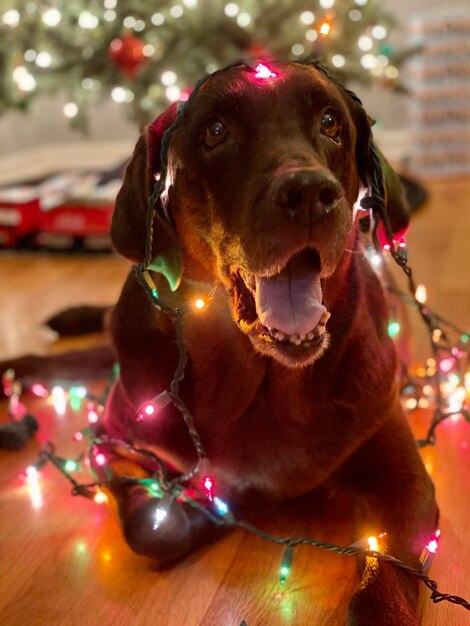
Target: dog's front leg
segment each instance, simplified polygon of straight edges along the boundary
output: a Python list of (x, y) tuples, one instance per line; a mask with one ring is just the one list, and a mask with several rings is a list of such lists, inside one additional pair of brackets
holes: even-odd
[[(411, 432), (401, 411), (397, 409), (393, 418), (357, 452), (344, 469), (343, 479), (358, 494), (364, 515), (358, 532), (360, 537), (387, 533), (379, 542), (379, 551), (387, 552), (412, 567), (420, 569), (419, 558), (426, 544), (434, 535), (438, 519), (438, 511), (434, 496), (434, 488), (421, 460)], [(350, 603), (348, 617), (348, 626), (398, 626), (415, 626), (420, 623), (419, 606), (420, 581), (395, 566), (373, 558), (366, 557), (361, 582)]]
[[(194, 506), (194, 494), (192, 506), (168, 492), (153, 493), (152, 484), (157, 485), (146, 459), (118, 444), (101, 443), (95, 446), (90, 458), (90, 465), (98, 480), (104, 483), (102, 490), (106, 492), (110, 499), (116, 512), (124, 536), (128, 544), (134, 552), (152, 559), (158, 567), (165, 566), (183, 556), (198, 546), (218, 539), (225, 531), (225, 526), (214, 524), (204, 512), (207, 507), (207, 502), (200, 502), (198, 506)], [(106, 457), (107, 461), (105, 466), (98, 464), (99, 455)], [(214, 519), (214, 511), (210, 511)]]

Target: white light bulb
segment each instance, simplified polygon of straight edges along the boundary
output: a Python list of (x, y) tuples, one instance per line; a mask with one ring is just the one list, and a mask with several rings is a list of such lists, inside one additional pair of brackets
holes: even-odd
[(361, 20), (362, 18), (362, 13), (360, 10), (354, 9), (350, 11), (348, 15), (349, 15), (350, 20), (356, 22)]
[(55, 8), (48, 8), (43, 14), (41, 19), (47, 26), (54, 27), (60, 23), (62, 16), (59, 10)]
[(198, 0), (183, 0), (183, 2), (185, 5), (187, 7), (191, 9), (196, 7), (198, 4)]
[(126, 90), (122, 87), (119, 86), (112, 89), (111, 93), (111, 97), (114, 101), (118, 103), (122, 103), (126, 101)]
[(72, 102), (69, 102), (64, 105), (63, 110), (64, 115), (68, 118), (75, 118), (78, 113), (78, 107), (76, 103)]
[(373, 41), (369, 36), (365, 35), (362, 36), (358, 38), (358, 45), (359, 49), (366, 52), (372, 49), (373, 45)]
[(38, 53), (35, 60), (36, 64), (37, 65), (42, 68), (46, 68), (50, 66), (52, 62), (52, 58), (50, 54), (47, 52), (43, 51)]
[(322, 8), (328, 9), (333, 7), (335, 3), (335, 0), (319, 0), (319, 3)]
[(123, 21), (123, 26), (126, 28), (130, 29), (134, 28), (136, 23), (136, 19), (132, 16), (126, 16)]
[(305, 49), (303, 45), (298, 43), (296, 44), (294, 44), (291, 48), (291, 52), (296, 56), (301, 56), (305, 51)]
[(116, 12), (113, 10), (108, 10), (104, 12), (103, 17), (105, 21), (110, 22), (114, 21), (116, 18)]
[(306, 25), (312, 25), (315, 20), (315, 16), (313, 12), (311, 11), (305, 11), (301, 13), (299, 18), (301, 22), (302, 23)]
[(181, 17), (183, 15), (184, 11), (182, 7), (178, 5), (175, 5), (170, 8), (170, 14), (173, 18), (177, 19)]
[(385, 73), (388, 79), (394, 79), (398, 77), (399, 73), (398, 69), (396, 67), (392, 66), (388, 66), (385, 70)]
[(86, 90), (91, 90), (94, 86), (94, 80), (88, 77), (86, 78), (84, 78), (81, 83), (82, 88)]
[(171, 71), (166, 71), (162, 73), (161, 77), (161, 81), (164, 86), (170, 86), (175, 84), (177, 80), (177, 75), (175, 72)]
[(372, 36), (376, 39), (380, 40), (384, 39), (387, 35), (387, 30), (384, 26), (380, 25), (375, 25), (377, 26), (372, 27), (371, 32)]
[(138, 20), (135, 22), (134, 29), (137, 32), (142, 32), (145, 28), (145, 22), (142, 20)]
[(31, 49), (25, 50), (24, 57), (27, 62), (33, 62), (36, 58), (37, 54), (35, 50)]
[(239, 6), (235, 3), (231, 2), (226, 5), (225, 4), (224, 10), (225, 14), (229, 17), (234, 17), (238, 15), (239, 11)]
[(36, 80), (31, 74), (27, 73), (20, 77), (20, 78), (17, 83), (19, 89), (23, 91), (33, 91), (36, 86)]
[(12, 77), (15, 82), (18, 82), (22, 77), (28, 73), (26, 68), (23, 66), (18, 66), (13, 70)]
[(251, 23), (252, 19), (249, 13), (245, 12), (243, 12), (238, 15), (237, 20), (237, 24), (241, 27), (246, 27)]
[(143, 48), (142, 51), (144, 55), (144, 56), (149, 57), (153, 56), (155, 52), (155, 48), (154, 46), (150, 44), (146, 44)]
[(156, 13), (151, 16), (151, 21), (153, 25), (158, 26), (162, 25), (163, 24), (165, 20), (164, 16), (160, 13)]
[(355, 3), (360, 6), (365, 6), (368, 2), (368, 0), (355, 0)]
[(114, 9), (117, 5), (117, 0), (104, 0), (104, 7), (107, 9)]
[(345, 58), (344, 56), (339, 54), (335, 54), (332, 58), (332, 63), (335, 67), (339, 68), (344, 66), (345, 64)]
[(11, 27), (15, 27), (19, 24), (20, 20), (20, 13), (15, 9), (10, 9), (3, 14), (2, 20), (4, 24)]
[(361, 57), (361, 65), (366, 69), (371, 69), (376, 67), (377, 65), (377, 61), (376, 57), (372, 54), (366, 54)]
[(91, 30), (97, 27), (99, 23), (99, 18), (95, 15), (87, 11), (82, 11), (79, 16), (78, 23), (81, 28)]
[(377, 58), (377, 62), (378, 66), (382, 68), (386, 67), (389, 63), (389, 60), (387, 56), (385, 55), (378, 55)]
[(181, 93), (179, 88), (175, 85), (170, 85), (172, 86), (167, 87), (165, 91), (165, 94), (167, 98), (170, 102), (175, 102), (179, 100)]
[(308, 31), (307, 29), (305, 36), (308, 41), (313, 42), (318, 38), (318, 32), (314, 29), (309, 29)]

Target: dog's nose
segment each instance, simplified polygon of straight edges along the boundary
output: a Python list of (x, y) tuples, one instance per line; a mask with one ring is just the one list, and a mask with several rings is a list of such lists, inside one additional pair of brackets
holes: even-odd
[(320, 219), (332, 211), (336, 202), (342, 196), (342, 190), (340, 184), (324, 170), (318, 169), (295, 169), (282, 174), (274, 180), (272, 191), (272, 197), (275, 204), (286, 210), (288, 216), (292, 221), (298, 218), (304, 213), (308, 211), (310, 220), (313, 222)]

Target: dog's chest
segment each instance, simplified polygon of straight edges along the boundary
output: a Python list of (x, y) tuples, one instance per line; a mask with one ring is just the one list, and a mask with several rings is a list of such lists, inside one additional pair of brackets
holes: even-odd
[[(241, 496), (257, 492), (273, 498), (285, 498), (303, 494), (320, 485), (334, 466), (335, 458), (329, 458), (329, 452), (339, 434), (332, 402), (326, 403), (320, 388), (306, 376), (296, 377), (287, 373), (282, 377), (264, 378), (253, 395), (247, 394), (242, 381), (233, 382), (233, 388), (225, 391), (225, 397), (208, 398), (205, 410), (197, 410), (196, 414), (216, 478), (222, 489), (232, 496)], [(325, 437), (329, 444), (327, 451), (324, 445)], [(250, 382), (245, 380), (245, 387), (250, 388)]]

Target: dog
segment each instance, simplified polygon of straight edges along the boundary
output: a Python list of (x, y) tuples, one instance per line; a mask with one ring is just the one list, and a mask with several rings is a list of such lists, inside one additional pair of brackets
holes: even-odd
[[(356, 216), (358, 201), (376, 181), (383, 192), (384, 216), (395, 233), (407, 224), (407, 210), (396, 175), (372, 143), (371, 122), (357, 98), (330, 78), (316, 64), (273, 63), (267, 74), (242, 63), (214, 74), (196, 89), (180, 117), (174, 104), (140, 136), (117, 199), (110, 236), (117, 251), (138, 266), (145, 264), (162, 302), (173, 310), (185, 310), (182, 336), (188, 364), (179, 391), (193, 417), (220, 495), (237, 510), (258, 502), (278, 502), (312, 493), (326, 485), (339, 485), (357, 498), (368, 522), (387, 532), (387, 552), (416, 568), (423, 548), (436, 529), (438, 515), (433, 486), (424, 468), (399, 401), (395, 347), (387, 332), (387, 307), (381, 284), (362, 251)], [(164, 311), (152, 305), (135, 272), (131, 271), (110, 317), (110, 330), (121, 372), (106, 405), (104, 428), (107, 435), (153, 447), (175, 472), (187, 473), (198, 464), (198, 457), (181, 412), (170, 403), (149, 419), (136, 418), (143, 403), (169, 389), (180, 357), (173, 324)], [(174, 501), (161, 533), (144, 533), (138, 490), (114, 489), (127, 541), (137, 551), (164, 563), (181, 556), (215, 535), (210, 521), (194, 509)], [(349, 604), (348, 625), (410, 626), (419, 624), (418, 581), (388, 563), (365, 565), (360, 584)], [(191, 304), (200, 298), (208, 303), (201, 312)], [(168, 127), (173, 129), (164, 151), (161, 142)], [(128, 508), (138, 512), (126, 523)], [(152, 196), (158, 177), (160, 194)]]
[[(151, 271), (161, 301), (177, 310), (202, 297), (209, 300), (203, 313), (191, 307), (184, 317), (183, 339), (188, 361), (180, 393), (194, 418), (220, 493), (236, 506), (262, 501), (279, 501), (307, 494), (328, 483), (338, 484), (358, 497), (368, 520), (387, 532), (388, 552), (412, 566), (419, 566), (419, 556), (428, 538), (434, 534), (438, 515), (432, 483), (424, 468), (398, 398), (395, 348), (387, 332), (387, 307), (379, 280), (362, 253), (355, 216), (358, 198), (371, 184), (375, 168), (370, 120), (358, 100), (314, 65), (287, 62), (275, 64), (266, 78), (248, 66), (238, 65), (209, 77), (192, 97), (184, 117), (172, 134), (163, 165), (160, 158), (162, 133), (176, 121), (176, 107), (171, 107), (139, 138), (117, 199), (111, 234), (116, 250), (136, 264), (142, 264), (149, 244), (156, 271)], [(179, 357), (174, 328), (165, 313), (154, 309), (132, 271), (111, 317), (111, 332), (121, 370), (106, 409), (105, 427), (107, 434), (154, 446), (170, 465), (183, 474), (199, 461), (184, 421), (173, 405), (165, 406), (156, 419), (138, 420), (135, 415), (141, 405), (169, 388)], [(367, 568), (349, 606), (348, 624), (418, 625), (418, 581), (381, 562), (373, 571)], [(208, 536), (207, 524), (191, 511), (185, 513), (186, 537), (166, 535), (162, 541), (145, 539), (134, 522), (126, 537), (137, 551), (165, 559), (181, 555)], [(379, 153), (385, 212), (394, 232), (406, 225), (407, 211), (395, 173)], [(164, 176), (151, 225), (154, 236), (148, 241), (148, 199), (161, 172)]]

